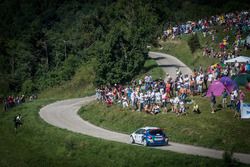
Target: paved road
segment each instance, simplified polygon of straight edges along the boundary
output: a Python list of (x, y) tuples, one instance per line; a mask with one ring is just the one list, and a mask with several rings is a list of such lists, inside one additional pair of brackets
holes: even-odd
[[(184, 75), (186, 74), (190, 75), (192, 74), (192, 70), (188, 67), (182, 62), (178, 59), (177, 58), (167, 54), (155, 52), (149, 52), (149, 56), (152, 58), (156, 60), (157, 64), (167, 73), (173, 78), (175, 79), (176, 77), (176, 69), (178, 69), (179, 68)], [(166, 81), (166, 78), (165, 79)]]
[[(57, 127), (79, 133), (107, 140), (125, 143), (129, 143), (129, 135), (115, 132), (104, 129), (96, 126), (80, 118), (77, 113), (80, 108), (94, 100), (96, 98), (93, 96), (88, 96), (90, 97), (72, 99), (61, 101), (56, 102), (48, 105), (42, 108), (39, 113), (42, 119), (48, 123)], [(156, 147), (151, 147), (154, 148), (164, 150), (168, 150), (181, 153), (188, 154), (196, 155), (214, 158), (218, 159), (222, 159), (223, 151), (211, 149), (189, 145), (170, 142), (168, 146)], [(164, 65), (164, 68), (170, 68), (167, 64), (180, 64), (179, 61), (173, 58), (168, 55), (157, 53), (149, 53)], [(250, 164), (250, 154), (234, 153), (233, 157), (244, 163)], [(181, 66), (187, 68), (182, 62)], [(159, 56), (165, 58), (156, 58)], [(161, 60), (165, 60), (162, 63)]]

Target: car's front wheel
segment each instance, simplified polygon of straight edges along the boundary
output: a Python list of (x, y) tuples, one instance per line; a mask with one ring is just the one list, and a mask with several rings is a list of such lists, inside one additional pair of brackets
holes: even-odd
[(133, 136), (130, 136), (130, 143), (133, 144), (135, 143)]
[(146, 146), (148, 146), (148, 144), (145, 138), (143, 141), (143, 145)]

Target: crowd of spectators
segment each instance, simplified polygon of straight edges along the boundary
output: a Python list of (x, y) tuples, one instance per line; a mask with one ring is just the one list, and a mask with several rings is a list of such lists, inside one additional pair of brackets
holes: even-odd
[[(166, 83), (163, 79), (157, 80), (153, 80), (150, 75), (146, 75), (144, 79), (141, 79), (137, 81), (132, 81), (131, 85), (125, 86), (118, 84), (113, 85), (115, 86), (109, 86), (102, 87), (96, 90), (96, 99), (104, 103), (109, 106), (114, 103), (118, 103), (124, 108), (130, 107), (133, 111), (144, 112), (151, 114), (157, 114), (163, 111), (164, 112), (172, 111), (178, 115), (186, 114), (186, 104), (189, 100), (187, 97), (190, 95), (199, 94), (203, 94), (203, 88), (206, 85), (203, 81), (203, 76), (202, 72), (194, 76), (182, 75), (181, 71), (177, 68), (177, 78), (173, 79), (168, 75)], [(197, 107), (196, 111), (200, 112)]]
[[(195, 21), (189, 21), (185, 23), (173, 26), (169, 25), (163, 33), (163, 37), (164, 39), (168, 38), (173, 39), (183, 34), (190, 34), (198, 32), (202, 32), (203, 36), (211, 39), (213, 45), (209, 46), (210, 45), (204, 46), (202, 55), (213, 58), (219, 58), (222, 62), (229, 59), (233, 58), (238, 57), (241, 49), (246, 46), (246, 40), (242, 38), (242, 34), (249, 34), (250, 28), (250, 13), (247, 11), (240, 12), (230, 13), (219, 15), (209, 17), (211, 18), (202, 19)], [(216, 26), (222, 27), (224, 34), (226, 34), (222, 41), (219, 41), (217, 31), (215, 27)]]
[[(5, 111), (9, 111), (7, 110), (13, 107), (21, 104), (26, 102), (26, 97), (25, 95), (17, 96), (11, 95), (13, 96), (9, 96), (5, 98), (2, 98), (1, 101), (3, 104), (3, 110)], [(37, 98), (37, 96), (36, 95), (32, 95), (29, 97), (29, 101), (31, 101)]]
[[(219, 64), (214, 65), (204, 68), (201, 66), (194, 70), (192, 75), (183, 75), (179, 69), (176, 69), (176, 80), (167, 74), (167, 81), (161, 80), (153, 80), (150, 75), (146, 75), (144, 79), (140, 79), (137, 81), (133, 80), (129, 85), (125, 86), (118, 84), (113, 85), (115, 86), (107, 86), (96, 89), (96, 99), (104, 103), (108, 106), (110, 106), (116, 103), (120, 104), (123, 108), (130, 108), (134, 111), (143, 112), (151, 114), (157, 114), (161, 112), (166, 113), (170, 111), (179, 115), (186, 114), (188, 104), (193, 103), (193, 112), (197, 113), (201, 113), (199, 108), (199, 104), (195, 103), (191, 100), (193, 95), (198, 95), (205, 96), (209, 85), (215, 80), (219, 80), (221, 77), (226, 76), (231, 77), (238, 74), (244, 64), (236, 63), (232, 66), (227, 65), (223, 67)], [(236, 105), (240, 98), (239, 95), (238, 90), (234, 90), (232, 95), (226, 96), (222, 94), (224, 97), (224, 102), (221, 103), (225, 106), (225, 98), (231, 98), (228, 104), (230, 106), (234, 106), (231, 110), (235, 110)], [(214, 113), (215, 108), (211, 106), (212, 113)], [(249, 63), (246, 65), (250, 65)]]
[(197, 21), (187, 21), (186, 23), (182, 23), (177, 25), (172, 26), (174, 25), (169, 24), (164, 28), (165, 30), (163, 33), (163, 37), (166, 38), (170, 38), (174, 39), (177, 36), (184, 34), (188, 34), (198, 32), (202, 32), (205, 38), (208, 33), (212, 36), (212, 40), (216, 40), (216, 37), (212, 35), (215, 33), (215, 30), (210, 28), (217, 25), (223, 26), (227, 27), (223, 30), (225, 31), (229, 31), (230, 29), (234, 29), (235, 34), (238, 32), (245, 32), (249, 31), (249, 27), (250, 23), (249, 18), (249, 12), (247, 11), (243, 11), (241, 12), (237, 12), (218, 15), (212, 16), (208, 18), (201, 19)]

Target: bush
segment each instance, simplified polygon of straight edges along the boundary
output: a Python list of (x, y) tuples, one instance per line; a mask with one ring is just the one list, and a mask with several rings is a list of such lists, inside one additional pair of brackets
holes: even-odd
[(29, 79), (25, 81), (22, 85), (22, 93), (25, 94), (30, 94), (37, 90), (35, 85), (31, 79)]
[(223, 154), (223, 160), (225, 164), (225, 166), (231, 167), (236, 166), (238, 166), (238, 161), (237, 163), (236, 159), (233, 158), (233, 152), (231, 151), (225, 151)]
[(188, 39), (188, 44), (192, 53), (193, 53), (198, 49), (201, 47), (198, 36), (196, 35), (198, 34), (194, 34), (194, 36), (193, 34), (189, 40)]

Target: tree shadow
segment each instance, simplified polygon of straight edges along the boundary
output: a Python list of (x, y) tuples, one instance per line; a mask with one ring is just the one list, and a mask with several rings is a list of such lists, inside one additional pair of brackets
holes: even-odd
[(155, 64), (153, 65), (151, 65), (147, 67), (144, 67), (143, 71), (145, 72), (149, 72), (150, 70), (155, 68), (159, 66)]
[(172, 64), (170, 65), (159, 65), (159, 67), (174, 67), (177, 68), (184, 67), (186, 66), (175, 65), (177, 64)]
[(153, 58), (151, 59), (156, 60), (167, 59), (165, 57), (155, 57), (157, 58)]

